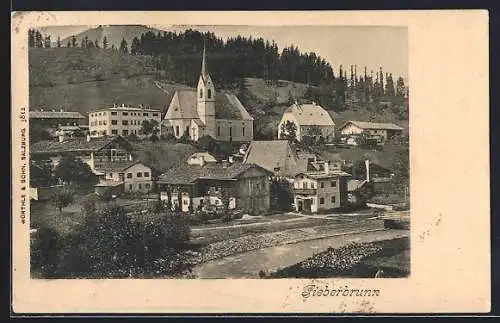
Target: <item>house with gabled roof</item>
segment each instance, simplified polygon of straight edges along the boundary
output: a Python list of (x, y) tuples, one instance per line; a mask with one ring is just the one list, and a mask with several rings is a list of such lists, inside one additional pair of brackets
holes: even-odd
[(286, 109), (278, 125), (278, 139), (284, 139), (283, 126), (290, 122), (296, 125), (296, 140), (301, 142), (304, 136), (308, 136), (315, 137), (317, 139), (323, 138), (324, 141), (328, 143), (334, 141), (335, 135), (335, 124), (329, 113), (325, 109), (313, 102), (309, 104), (302, 104), (296, 101), (296, 102)]
[(402, 134), (404, 129), (401, 127), (393, 123), (380, 123), (350, 120), (348, 121), (338, 129), (342, 136), (355, 136), (363, 134), (363, 133), (371, 136), (375, 136), (379, 137), (383, 140)]
[(321, 171), (309, 171), (300, 173), (295, 176), (294, 187), (294, 200), (296, 212), (313, 213), (335, 209), (348, 206), (348, 193), (347, 184), (350, 174), (342, 171), (339, 165), (325, 161)]
[(191, 203), (194, 210), (207, 203), (218, 206), (222, 206), (222, 196), (226, 195), (229, 200), (229, 208), (236, 209), (252, 214), (266, 213), (270, 206), (270, 183), (269, 179), (272, 173), (255, 164), (231, 163), (218, 163), (210, 162), (199, 164), (185, 164), (170, 169), (158, 177), (157, 184), (161, 199), (165, 201), (170, 199), (173, 209), (178, 205), (184, 213), (189, 211)]
[(152, 173), (151, 168), (139, 161), (124, 161), (122, 162), (110, 163), (101, 167), (97, 170), (99, 179), (99, 183), (95, 185), (95, 189), (96, 193), (101, 193), (105, 190), (111, 190), (118, 194), (125, 192), (138, 192), (145, 193), (150, 192), (153, 186)]
[(288, 140), (266, 140), (264, 141), (252, 140), (245, 152), (243, 163), (251, 163), (256, 164), (271, 172), (278, 177), (283, 177), (293, 179), (296, 174), (307, 170), (308, 163), (311, 159), (315, 160), (314, 155), (299, 155), (295, 149), (290, 144)]
[(178, 90), (174, 93), (163, 121), (163, 125), (171, 130), (176, 138), (180, 138), (185, 134), (192, 140), (196, 141), (204, 135), (208, 135), (217, 140), (224, 141), (245, 142), (253, 139), (253, 119), (239, 100), (234, 94), (224, 91), (216, 91), (215, 86), (209, 74), (206, 59), (206, 52), (204, 48), (203, 54), (201, 72), (198, 83), (197, 89)]
[(84, 162), (88, 164), (91, 170), (95, 172), (101, 168), (113, 163), (120, 162), (132, 161), (132, 148), (129, 142), (121, 136), (92, 138), (88, 136), (85, 138), (68, 138), (60, 137), (59, 140), (47, 140), (35, 142), (30, 145), (30, 159), (37, 163), (49, 166), (55, 168), (64, 155), (71, 155), (80, 159)]

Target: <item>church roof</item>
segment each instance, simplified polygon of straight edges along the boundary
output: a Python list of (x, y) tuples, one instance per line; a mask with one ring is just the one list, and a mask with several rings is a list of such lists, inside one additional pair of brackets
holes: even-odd
[[(191, 90), (179, 90), (175, 93), (170, 106), (166, 114), (165, 119), (199, 119), (197, 108), (197, 91), (193, 89)], [(215, 113), (216, 119), (225, 119), (254, 120), (248, 113), (239, 100), (234, 94), (226, 92), (216, 92), (215, 97)]]

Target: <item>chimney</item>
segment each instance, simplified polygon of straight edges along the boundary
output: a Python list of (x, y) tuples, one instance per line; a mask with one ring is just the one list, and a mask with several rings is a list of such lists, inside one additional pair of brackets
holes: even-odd
[(125, 103), (122, 103), (122, 107), (125, 107), (124, 104)]
[(88, 143), (91, 139), (91, 136), (88, 134), (87, 133), (86, 140)]
[(64, 135), (60, 134), (58, 137), (59, 144), (60, 142), (61, 144), (64, 140)]
[(234, 160), (233, 161), (233, 156), (229, 156), (228, 159), (229, 163), (232, 164)]
[(367, 159), (366, 161), (365, 159), (366, 175), (366, 181), (368, 182), (370, 181), (369, 166), (370, 161)]
[(116, 108), (116, 104), (114, 102), (113, 104), (113, 108)]
[(41, 109), (40, 108), (40, 112), (43, 112), (45, 110)]
[(60, 112), (64, 112), (64, 111), (61, 107)]
[(330, 162), (326, 161), (324, 163), (324, 168), (325, 174), (328, 174), (329, 172), (329, 163)]
[(313, 106), (316, 106), (316, 102), (314, 100), (312, 103)]

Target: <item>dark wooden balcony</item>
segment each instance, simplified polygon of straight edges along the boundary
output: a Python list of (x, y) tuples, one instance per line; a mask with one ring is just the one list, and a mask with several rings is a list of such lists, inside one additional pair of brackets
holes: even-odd
[(317, 189), (309, 188), (294, 188), (294, 193), (298, 195), (316, 195), (317, 193)]

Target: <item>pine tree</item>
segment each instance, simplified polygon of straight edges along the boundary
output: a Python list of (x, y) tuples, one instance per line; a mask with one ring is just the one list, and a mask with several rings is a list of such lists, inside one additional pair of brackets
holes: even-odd
[(29, 29), (28, 32), (28, 42), (29, 48), (34, 48), (35, 46), (35, 30), (31, 29)]
[(71, 44), (73, 48), (76, 47), (76, 38), (73, 34), (71, 41)]
[(132, 55), (136, 55), (140, 54), (140, 42), (138, 38), (136, 37), (134, 37), (131, 45), (130, 52)]
[(71, 47), (71, 43), (69, 40), (66, 47), (69, 48)]
[(57, 41), (57, 47), (60, 48), (61, 46), (61, 41), (60, 36), (58, 36)]
[(104, 36), (103, 41), (103, 48), (106, 49), (108, 48), (108, 40), (106, 36)]
[(385, 93), (384, 92), (384, 76), (383, 72), (382, 67), (380, 67), (379, 78), (379, 96), (382, 97), (383, 97)]
[(44, 47), (46, 48), (50, 48), (51, 46), (51, 41), (50, 36), (46, 36), (44, 40)]
[(396, 95), (400, 98), (404, 98), (406, 94), (406, 88), (403, 77), (399, 77), (397, 81), (396, 90)]
[(43, 42), (41, 33), (37, 30), (35, 32), (35, 47), (38, 48), (43, 48)]
[(128, 54), (128, 46), (126, 41), (123, 37), (122, 40), (120, 44), (120, 52), (126, 54)]
[(99, 44), (97, 38), (94, 43), (94, 46), (97, 48), (99, 48)]

